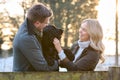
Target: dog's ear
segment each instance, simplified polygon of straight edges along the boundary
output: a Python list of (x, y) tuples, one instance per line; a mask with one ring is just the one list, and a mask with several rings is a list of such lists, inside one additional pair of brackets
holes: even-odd
[(50, 26), (54, 28), (55, 28), (57, 27), (53, 24), (49, 24), (48, 26)]
[(62, 35), (63, 31), (63, 30), (59, 28), (52, 24), (53, 25), (48, 25), (51, 26), (52, 26), (52, 28), (56, 29), (59, 35)]

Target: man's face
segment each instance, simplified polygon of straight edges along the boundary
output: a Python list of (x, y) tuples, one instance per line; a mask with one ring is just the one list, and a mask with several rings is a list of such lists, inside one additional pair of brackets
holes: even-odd
[(37, 23), (36, 28), (40, 31), (44, 30), (42, 29), (45, 28), (49, 23), (50, 17), (46, 18), (44, 22), (40, 23), (42, 22), (37, 21)]

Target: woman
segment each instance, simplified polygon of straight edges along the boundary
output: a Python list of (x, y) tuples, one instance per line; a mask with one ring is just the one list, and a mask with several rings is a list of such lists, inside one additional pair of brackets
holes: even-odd
[(67, 68), (68, 71), (94, 71), (95, 68), (100, 58), (104, 63), (104, 59), (102, 55), (103, 55), (104, 47), (103, 42), (102, 44), (103, 33), (102, 28), (99, 22), (97, 21), (99, 20), (93, 19), (85, 19), (84, 21), (83, 19), (81, 26), (79, 30), (79, 40), (75, 42), (71, 48), (72, 51), (75, 56), (75, 57), (74, 61), (70, 61), (66, 56), (64, 53), (63, 49), (61, 48), (59, 40), (55, 38), (53, 42), (57, 51), (58, 51), (58, 55), (60, 59), (60, 65), (65, 68)]

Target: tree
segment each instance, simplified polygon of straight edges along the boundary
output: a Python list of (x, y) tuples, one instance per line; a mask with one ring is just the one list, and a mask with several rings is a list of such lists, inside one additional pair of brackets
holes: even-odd
[[(37, 1), (35, 0), (29, 0), (25, 1), (23, 0), (21, 3), (20, 1), (18, 5), (21, 6), (22, 10), (23, 8), (23, 13), (20, 14), (22, 15), (10, 15), (10, 13), (6, 7), (3, 9), (4, 10), (0, 12), (0, 16), (3, 16), (1, 17), (0, 18), (0, 45), (3, 43), (7, 43), (7, 45), (11, 46), (10, 48), (12, 48), (12, 43), (12, 42), (17, 31), (19, 27), (20, 24), (21, 26), (21, 24), (25, 18), (26, 13), (29, 8), (30, 7)], [(3, 5), (7, 3), (7, 2), (3, 0), (4, 1), (0, 3), (0, 5)], [(7, 31), (9, 32), (6, 32)]]
[(41, 2), (46, 4), (52, 8), (54, 15), (54, 19), (52, 23), (56, 25), (58, 27), (63, 29), (64, 30), (63, 39), (64, 45), (62, 46), (66, 47), (70, 46), (70, 42), (71, 43), (78, 39), (78, 31), (80, 26), (80, 22), (84, 19), (89, 18), (97, 18), (97, 12), (95, 8), (98, 4), (98, 0), (38, 0), (38, 2)]
[(21, 21), (20, 20), (20, 16), (18, 16), (14, 17), (10, 16), (9, 12), (5, 9), (4, 8), (3, 12), (0, 12), (0, 16), (2, 16), (0, 19), (0, 37), (1, 41), (0, 44), (2, 45), (4, 43), (8, 45), (12, 48), (12, 43), (14, 36), (15, 35), (19, 25)]
[(25, 20), (26, 14), (28, 10), (33, 4), (37, 2), (37, 0), (22, 0), (24, 1), (20, 2), (20, 4), (23, 9), (24, 15), (23, 16), (23, 20), (24, 18)]

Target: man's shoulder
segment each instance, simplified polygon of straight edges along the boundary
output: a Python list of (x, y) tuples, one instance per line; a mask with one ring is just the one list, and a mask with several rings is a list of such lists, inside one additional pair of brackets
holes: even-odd
[(28, 34), (28, 31), (26, 21), (24, 21), (21, 26), (20, 25), (17, 35), (18, 36), (20, 37), (17, 37), (23, 40), (30, 40), (35, 36), (33, 35)]
[(30, 35), (26, 32), (27, 33), (24, 33), (20, 35), (20, 39), (23, 41), (33, 41), (35, 36), (34, 35)]

